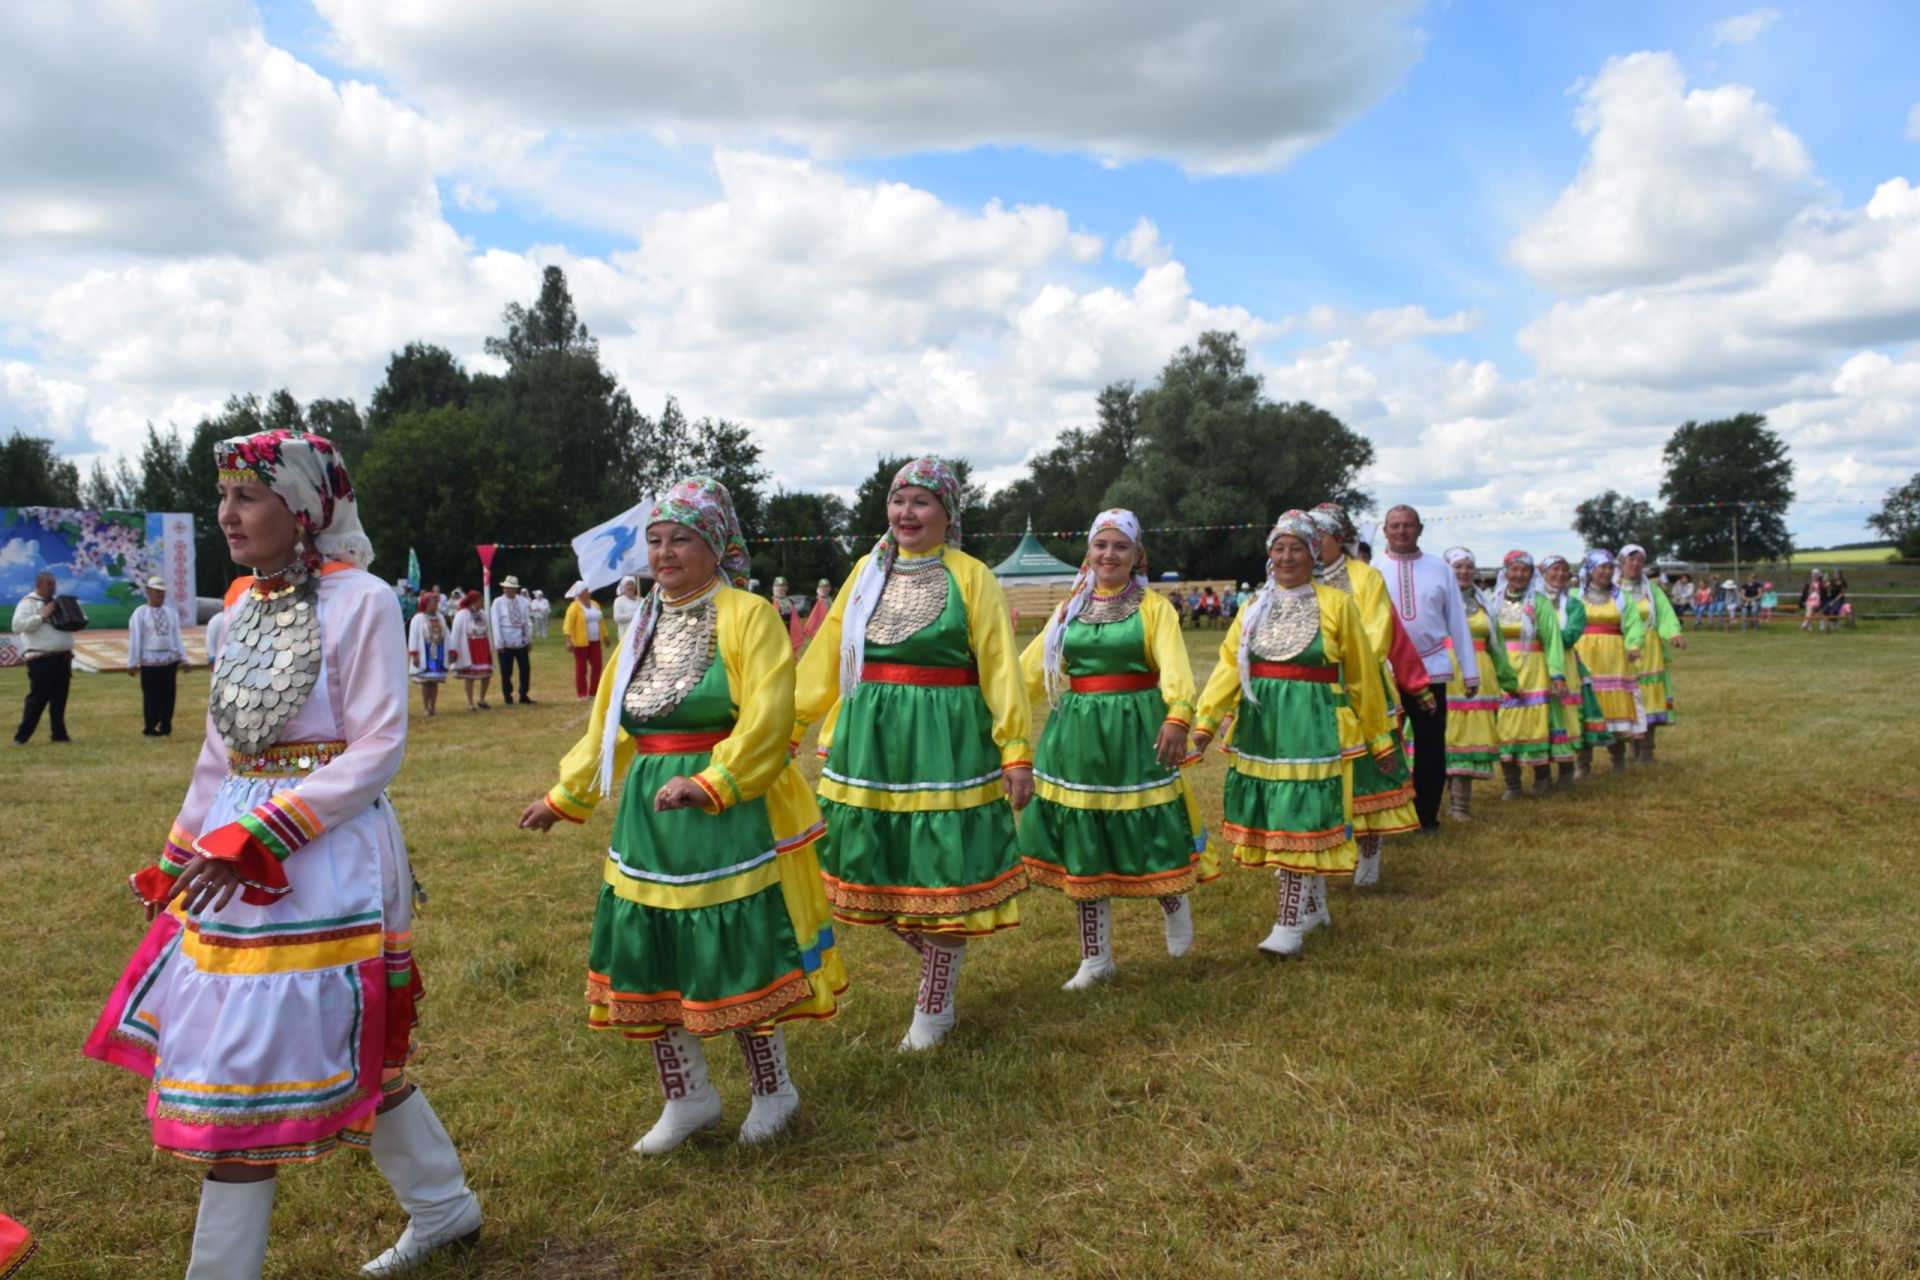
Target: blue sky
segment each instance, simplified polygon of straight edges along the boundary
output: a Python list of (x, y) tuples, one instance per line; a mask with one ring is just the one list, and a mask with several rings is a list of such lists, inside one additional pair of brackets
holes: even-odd
[[(1147, 381), (1174, 348), (1207, 326), (1242, 328), (1274, 395), (1322, 402), (1376, 443), (1375, 492), (1413, 501), (1489, 542), (1563, 540), (1571, 503), (1609, 486), (1653, 497), (1661, 441), (1683, 418), (1766, 411), (1793, 446), (1807, 503), (1792, 518), (1808, 544), (1862, 537), (1866, 502), (1920, 467), (1920, 281), (1906, 265), (1920, 246), (1918, 6), (1417, 4), (1414, 0), (1211, 0), (1182, 9), (1069, 0), (1044, 12), (998, 2), (916, 15), (855, 0), (800, 27), (794, 13), (738, 3), (660, 13), (598, 0), (554, 10), (529, 3), (196, 0), (163, 26), (16, 11), (0, 17), (0, 63), (44, 109), (7, 134), (25, 183), (0, 199), (2, 413), (82, 457), (128, 449), (147, 420), (188, 422), (238, 389), (367, 397), (391, 348), (424, 337), (475, 363), (505, 301), (529, 295), (542, 264), (563, 264), (609, 360), (645, 406), (666, 395), (752, 424), (784, 484), (846, 488), (883, 448), (946, 447), (1005, 480), (1115, 376)], [(154, 172), (112, 163), (118, 131), (159, 140)], [(85, 94), (85, 121), (59, 121), (67, 94)]]

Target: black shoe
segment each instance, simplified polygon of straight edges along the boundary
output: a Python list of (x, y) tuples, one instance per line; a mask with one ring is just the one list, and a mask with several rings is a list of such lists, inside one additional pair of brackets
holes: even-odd
[(61, 736), (59, 737), (54, 737), (50, 740), (55, 743), (59, 743), (63, 744), (72, 742), (71, 736)]
[(155, 736), (159, 736), (158, 731), (150, 727), (142, 729), (142, 735), (151, 737)]
[(519, 703), (522, 705), (533, 705), (533, 700), (523, 695), (519, 699)]

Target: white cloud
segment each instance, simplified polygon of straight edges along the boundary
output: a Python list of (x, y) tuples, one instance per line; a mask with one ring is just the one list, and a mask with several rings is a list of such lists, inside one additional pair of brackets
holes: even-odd
[(1171, 249), (1161, 240), (1158, 226), (1143, 215), (1115, 247), (1116, 257), (1142, 269), (1161, 266), (1172, 258)]
[(1184, 5), (1104, 0), (988, 0), (962, 5), (902, 5), (872, 0), (805, 6), (730, 0), (679, 6), (590, 0), (559, 6), (526, 0), (475, 5), (458, 0), (315, 0), (336, 33), (341, 57), (379, 72), (445, 117), (588, 131), (647, 129), (729, 145), (769, 137), (798, 142), (822, 157), (1005, 145), (1092, 152), (1112, 159), (1169, 158), (1198, 173), (1277, 169), (1358, 117), (1401, 81), (1421, 53), (1417, 0), (1212, 0)]
[(17, 430), (52, 440), (60, 452), (85, 451), (86, 433), (85, 425), (89, 396), (84, 385), (48, 376), (23, 361), (11, 360), (0, 365), (0, 430)]
[(1582, 94), (1575, 124), (1591, 140), (1589, 154), (1578, 176), (1543, 217), (1521, 232), (1510, 245), (1513, 258), (1542, 284), (1567, 291), (1667, 280), (1745, 261), (1819, 197), (1806, 148), (1745, 85), (1687, 91), (1685, 75), (1671, 53), (1638, 53), (1609, 61)]
[(1394, 308), (1384, 308), (1362, 313), (1326, 306), (1311, 307), (1304, 317), (1306, 327), (1317, 332), (1349, 334), (1364, 344), (1378, 346), (1430, 337), (1465, 334), (1479, 327), (1485, 316), (1477, 309), (1457, 311), (1444, 317), (1433, 317), (1421, 306), (1410, 305)]
[(1713, 26), (1714, 44), (1746, 44), (1755, 40), (1784, 16), (1780, 10), (1773, 8), (1762, 8), (1722, 20)]
[(390, 248), (405, 242), (421, 219), (437, 215), (431, 156), (451, 141), (368, 85), (330, 81), (266, 41), (250, 8), (232, 0), (155, 7), (125, 0), (93, 0), (89, 3), (0, 5), (0, 153), (8, 157), (7, 180), (0, 184), (0, 244), (15, 254), (115, 249), (146, 253), (217, 252), (256, 254), (302, 248)]

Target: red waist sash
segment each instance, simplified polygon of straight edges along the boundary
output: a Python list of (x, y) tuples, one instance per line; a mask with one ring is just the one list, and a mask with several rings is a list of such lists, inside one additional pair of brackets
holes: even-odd
[(641, 754), (688, 754), (708, 751), (730, 735), (731, 729), (718, 731), (646, 733), (635, 736), (636, 751)]
[(1544, 644), (1538, 641), (1523, 642), (1517, 639), (1510, 639), (1505, 642), (1509, 653), (1520, 652), (1544, 652)]
[(1154, 672), (1077, 676), (1070, 677), (1069, 686), (1071, 692), (1078, 693), (1134, 692), (1158, 689), (1159, 677)]
[(1616, 623), (1610, 624), (1604, 623), (1588, 623), (1583, 634), (1623, 635), (1621, 624)]
[(879, 662), (868, 662), (863, 665), (861, 677), (864, 682), (900, 684), (928, 687), (958, 687), (979, 685), (978, 669), (970, 667), (935, 667)]
[(1472, 642), (1472, 647), (1475, 652), (1480, 653), (1486, 652), (1487, 646), (1487, 642), (1480, 639), (1474, 639)]
[(1250, 663), (1250, 674), (1257, 678), (1295, 680), (1334, 684), (1338, 678), (1338, 671), (1332, 667), (1254, 661)]

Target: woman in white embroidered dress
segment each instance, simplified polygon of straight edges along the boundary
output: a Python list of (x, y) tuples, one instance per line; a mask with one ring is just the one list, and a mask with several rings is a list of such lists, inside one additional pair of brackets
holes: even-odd
[(481, 1214), (444, 1127), (406, 1074), (419, 981), (411, 952), (412, 871), (385, 789), (401, 765), (408, 714), (399, 607), (387, 587), (364, 570), (372, 559), (347, 475), (326, 439), (277, 430), (223, 441), (216, 448), (221, 494), (219, 521), (236, 564), (252, 567), (209, 628), (209, 652), (216, 655), (205, 742), (184, 804), (155, 864), (132, 879), (152, 921), (86, 1045), (87, 1054), (152, 1078), (148, 1109), (155, 1146), (206, 1165), (189, 1277), (258, 1277), (262, 1266), (279, 1165), (315, 1161), (343, 1144), (368, 1147), (412, 1219), (397, 1244), (363, 1268), (374, 1276), (409, 1271), (440, 1247), (478, 1235)]

